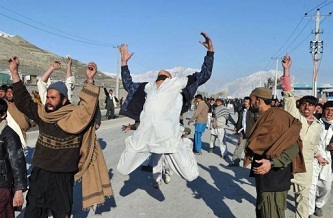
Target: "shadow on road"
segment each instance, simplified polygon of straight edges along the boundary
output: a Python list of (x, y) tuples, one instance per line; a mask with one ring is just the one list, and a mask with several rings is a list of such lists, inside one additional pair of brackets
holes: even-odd
[(124, 197), (132, 193), (138, 189), (144, 190), (152, 197), (159, 201), (164, 201), (165, 197), (163, 193), (162, 193), (160, 189), (155, 189), (152, 184), (152, 180), (151, 176), (152, 174), (148, 172), (144, 172), (139, 169), (137, 169), (131, 173), (128, 180), (124, 182), (124, 184), (119, 193), (120, 195)]
[(248, 176), (248, 170), (246, 170), (239, 168), (239, 170), (244, 171), (239, 176), (239, 173), (235, 173), (235, 177), (221, 171), (216, 166), (212, 166), (206, 167), (199, 163), (198, 162), (198, 166), (209, 173), (214, 182), (215, 186), (210, 185), (206, 180), (199, 176), (196, 180), (187, 183), (187, 187), (191, 189), (193, 193), (193, 197), (199, 200), (203, 200), (206, 204), (213, 212), (216, 217), (236, 217), (231, 211), (228, 205), (224, 204), (224, 199), (234, 200), (241, 204), (244, 200), (249, 202), (254, 205), (256, 200), (252, 195), (247, 192), (237, 183), (251, 185), (251, 182), (246, 182), (242, 181), (247, 173)]
[[(73, 208), (72, 215), (73, 213), (73, 218), (81, 218), (88, 217), (88, 214), (92, 213), (87, 210), (82, 210), (82, 183), (83, 182), (79, 181), (75, 183), (73, 191), (73, 197), (74, 195), (73, 202)], [(101, 205), (98, 205), (94, 213), (95, 214), (101, 214), (104, 212), (112, 211), (111, 210), (111, 209), (116, 207), (116, 203), (114, 197), (108, 197), (105, 202)], [(111, 180), (113, 176), (113, 169), (109, 169), (109, 176)], [(75, 210), (75, 208), (79, 208), (81, 210)]]

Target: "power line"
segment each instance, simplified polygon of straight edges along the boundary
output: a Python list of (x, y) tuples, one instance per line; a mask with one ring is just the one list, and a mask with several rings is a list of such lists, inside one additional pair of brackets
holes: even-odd
[[(316, 9), (320, 8), (321, 5), (328, 1), (329, 0), (325, 0), (325, 1), (314, 7), (305, 14), (307, 14), (313, 11), (314, 10), (318, 10)], [(321, 7), (324, 7), (329, 4), (333, 2), (332, 0), (331, 2)]]
[(94, 45), (103, 46), (113, 46), (110, 44), (106, 44), (102, 43), (94, 42), (90, 40), (86, 41), (78, 39), (72, 38), (74, 37), (69, 37), (64, 35), (52, 32), (47, 30), (30, 24), (17, 19), (9, 16), (5, 14), (1, 13), (0, 14), (1, 15), (5, 17), (20, 23), (33, 28), (47, 33), (53, 35), (63, 38), (73, 41), (79, 42), (81, 43)]
[[(333, 1), (331, 1), (329, 2), (323, 6), (321, 7), (320, 8), (320, 9), (327, 6), (328, 5), (333, 3)], [(325, 2), (326, 2), (326, 1), (325, 0)]]
[[(287, 49), (292, 46), (297, 39), (298, 39), (301, 34), (309, 24), (310, 23), (310, 19), (307, 23), (302, 29), (296, 37), (287, 47), (283, 52), (281, 52), (279, 56), (282, 56), (285, 52), (286, 54)], [(304, 41), (303, 42), (297, 45), (293, 50), (293, 51), (297, 49)], [(307, 38), (310, 36), (305, 37)]]
[[(64, 38), (70, 40), (82, 43), (87, 44), (102, 46), (110, 46), (115, 47), (111, 44), (105, 43), (92, 40), (77, 36), (63, 31), (36, 21), (30, 18), (17, 13), (9, 9), (2, 6), (0, 6), (0, 8), (1, 8), (19, 16), (31, 21), (35, 23), (48, 28), (70, 36), (73, 36), (71, 37), (49, 31), (43, 28), (38, 27), (28, 23), (22, 21), (2, 13), (0, 13), (0, 15), (1, 15), (10, 19), (28, 26), (53, 35)], [(148, 70), (152, 70), (152, 68), (147, 66), (143, 62), (139, 60), (137, 56), (135, 56), (133, 61), (140, 65), (142, 67)]]
[(149, 67), (142, 62), (137, 56), (132, 56), (134, 57), (133, 61), (140, 65), (142, 67), (146, 69), (147, 70), (148, 70), (152, 71), (153, 69), (154, 68)]
[(61, 30), (55, 28), (44, 24), (35, 20), (32, 19), (26, 16), (16, 13), (16, 12), (2, 6), (0, 6), (0, 8), (1, 8), (8, 11), (21, 17), (31, 21), (35, 23), (48, 28), (65, 34), (76, 38), (83, 39), (83, 40), (93, 42), (99, 44), (107, 44), (109, 43), (100, 42), (93, 40), (85, 38), (71, 34)]
[(307, 35), (305, 39), (300, 42), (297, 46), (287, 53), (291, 54), (293, 52), (301, 45), (311, 36), (311, 33)]
[(266, 71), (272, 67), (274, 63), (274, 61), (273, 63), (271, 58), (267, 63), (264, 69)]
[[(284, 47), (294, 34), (304, 19), (304, 16), (298, 23), (292, 32), (287, 39), (278, 50), (273, 54), (280, 54), (278, 55), (273, 55), (273, 57), (276, 56), (282, 56), (295, 42), (308, 25), (309, 25), (310, 21), (310, 19), (307, 23), (298, 34), (294, 39), (283, 51), (284, 52), (279, 53), (280, 50)], [(326, 3), (329, 0), (325, 0), (325, 1), (318, 5), (314, 7), (306, 13), (305, 12), (305, 16), (312, 11), (316, 9), (325, 7), (328, 5), (333, 3), (333, 1)], [(290, 51), (287, 53), (291, 53), (295, 51), (300, 45), (304, 43), (304, 41), (312, 34), (308, 34), (304, 40), (303, 40), (298, 44)], [(265, 70), (267, 70), (267, 67), (271, 67), (273, 65), (272, 60), (271, 58), (266, 65)], [(326, 18), (325, 16), (325, 19), (321, 21), (323, 22)]]
[(278, 50), (273, 56), (273, 57), (277, 56), (275, 55), (278, 54), (281, 49), (285, 46), (292, 36), (300, 25), (301, 23), (304, 19), (304, 17), (302, 17), (302, 18), (292, 32), (288, 38)]
[[(302, 18), (298, 23), (292, 32), (287, 39), (274, 54), (272, 57), (281, 57), (295, 42), (299, 37), (306, 27), (309, 25), (310, 21), (307, 22), (307, 23), (302, 29), (288, 45), (282, 52), (280, 52), (282, 48), (284, 48), (286, 44), (287, 44), (298, 29), (299, 29), (300, 25), (304, 19), (304, 17), (302, 17)], [(267, 70), (272, 67), (274, 63), (272, 59), (270, 58), (267, 63), (264, 69)], [(297, 48), (298, 48), (300, 44), (293, 49), (293, 51)], [(302, 43), (304, 42), (303, 40)], [(307, 37), (308, 39), (308, 36)]]

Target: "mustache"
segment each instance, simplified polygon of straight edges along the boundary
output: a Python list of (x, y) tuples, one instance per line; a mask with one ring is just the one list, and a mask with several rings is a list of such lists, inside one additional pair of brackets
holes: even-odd
[(48, 103), (47, 104), (46, 102), (45, 107), (54, 107), (52, 104)]

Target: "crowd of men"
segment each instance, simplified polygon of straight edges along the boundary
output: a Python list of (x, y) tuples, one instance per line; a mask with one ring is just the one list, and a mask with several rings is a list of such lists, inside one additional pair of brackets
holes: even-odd
[[(136, 122), (123, 127), (123, 131), (136, 130), (125, 141), (126, 146), (118, 161), (117, 170), (124, 175), (128, 175), (140, 166), (150, 166), (155, 188), (160, 189), (164, 174), (164, 182), (169, 184), (172, 172), (191, 182), (198, 177), (199, 171), (195, 155), (202, 155), (202, 134), (208, 130), (211, 136), (208, 152), (212, 152), (218, 145), (221, 158), (226, 158), (227, 151), (226, 134), (231, 109), (237, 112), (238, 118), (234, 130), (239, 139), (229, 167), (239, 167), (243, 158), (243, 167), (251, 166), (250, 176), (255, 178), (257, 197), (255, 213), (257, 217), (285, 217), (286, 201), (289, 189), (292, 185), (295, 196), (295, 217), (323, 216), (322, 209), (329, 197), (332, 181), (333, 127), (333, 102), (329, 101), (318, 107), (318, 99), (313, 96), (304, 96), (296, 101), (290, 81), (291, 58), (287, 55), (282, 59), (283, 73), (281, 79), (283, 90), (283, 103), (272, 98), (272, 90), (262, 87), (255, 88), (246, 98), (232, 101), (228, 99), (214, 98), (206, 99), (200, 94), (196, 94), (198, 87), (206, 82), (211, 76), (214, 59), (214, 49), (212, 41), (206, 33), (202, 32), (205, 41), (199, 41), (207, 50), (200, 72), (182, 78), (174, 77), (166, 70), (159, 71), (155, 82), (133, 82), (130, 73), (128, 63), (134, 53), (128, 52), (128, 46), (124, 44), (120, 45), (122, 82), (128, 94), (121, 107), (120, 114), (131, 118)], [(70, 217), (72, 212), (74, 181), (82, 181), (82, 207), (88, 209), (104, 202), (106, 197), (113, 194), (107, 167), (95, 132), (101, 124), (101, 114), (98, 100), (100, 88), (94, 84), (94, 77), (97, 72), (97, 65), (93, 62), (88, 63), (86, 70), (86, 81), (79, 95), (81, 101), (77, 104), (71, 104), (73, 85), (71, 70), (72, 61), (68, 58), (65, 82), (48, 83), (49, 76), (60, 67), (60, 62), (54, 61), (38, 82), (38, 95), (34, 95), (39, 101), (33, 99), (19, 77), (19, 57), (11, 57), (8, 62), (13, 84), (0, 86), (0, 173), (0, 195), (5, 197), (0, 200), (0, 217), (14, 217), (14, 207), (20, 207), (24, 204), (23, 192), (27, 190), (25, 217), (47, 217), (50, 213), (55, 217)], [(23, 150), (26, 145), (26, 131), (33, 125), (37, 125), (39, 133), (32, 160), (32, 170), (27, 184), (26, 164)], [(194, 122), (195, 129), (192, 141), (185, 137), (188, 133), (184, 127), (183, 114), (189, 110), (193, 99), (196, 106), (192, 117), (188, 119), (188, 125)], [(112, 91), (104, 88), (106, 99), (107, 119), (115, 119), (114, 109), (118, 102)]]
[[(323, 216), (323, 207), (329, 199), (333, 176), (332, 169), (333, 125), (333, 101), (319, 103), (317, 98), (313, 96), (304, 96), (296, 100), (290, 81), (291, 58), (287, 55), (282, 59), (283, 73), (281, 79), (283, 87), (282, 100), (272, 99), (272, 90), (262, 87), (256, 88), (246, 97), (242, 100), (226, 100), (210, 98), (205, 101), (209, 108), (207, 128), (211, 130), (211, 140), (208, 152), (212, 151), (216, 137), (216, 126), (211, 124), (218, 120), (220, 109), (216, 109), (222, 104), (229, 112), (228, 102), (233, 102), (234, 108), (238, 115), (238, 119), (233, 132), (239, 136), (238, 142), (233, 154), (229, 167), (238, 167), (244, 150), (245, 154), (243, 166), (247, 167), (251, 163), (251, 176), (255, 177), (257, 194), (256, 217), (285, 217), (287, 194), (292, 184), (295, 196), (295, 217)], [(219, 142), (222, 158), (226, 146), (222, 136)], [(229, 115), (225, 115), (221, 127), (226, 128), (226, 121)], [(243, 105), (236, 110), (240, 101)]]

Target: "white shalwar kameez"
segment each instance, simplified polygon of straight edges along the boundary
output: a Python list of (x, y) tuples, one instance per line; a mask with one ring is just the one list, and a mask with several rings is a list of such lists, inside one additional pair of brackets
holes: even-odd
[(325, 158), (330, 163), (322, 167), (319, 163), (317, 159), (313, 159), (313, 171), (312, 184), (310, 190), (309, 201), (309, 215), (311, 215), (315, 212), (315, 208), (322, 208), (327, 202), (330, 196), (331, 187), (333, 178), (332, 170), (331, 166), (332, 162), (331, 153), (325, 148), (330, 142), (333, 135), (333, 122), (326, 131), (323, 123), (323, 130), (320, 137), (319, 148), (319, 152), (323, 158)]
[(172, 170), (188, 181), (192, 181), (199, 175), (197, 163), (188, 141), (181, 138), (184, 128), (180, 126), (179, 119), (182, 106), (182, 96), (180, 93), (187, 83), (187, 78), (179, 78), (175, 77), (171, 79), (167, 78), (158, 88), (154, 82), (147, 83), (145, 87), (146, 99), (143, 109), (140, 115), (140, 124), (134, 134), (125, 139), (126, 147), (120, 158), (117, 169), (122, 175), (127, 175), (133, 171), (138, 167), (153, 153), (160, 154), (164, 154), (165, 159)]

